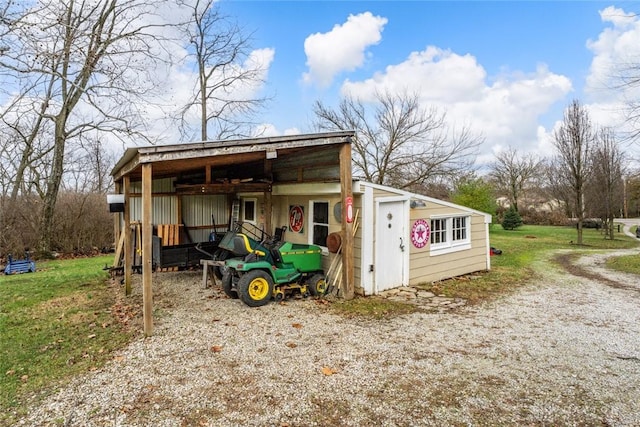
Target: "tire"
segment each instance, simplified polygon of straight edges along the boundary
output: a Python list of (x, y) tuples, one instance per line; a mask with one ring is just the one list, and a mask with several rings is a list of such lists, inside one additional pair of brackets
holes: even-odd
[[(214, 254), (213, 259), (215, 261), (224, 261), (230, 257), (231, 253), (224, 249), (217, 249)], [(227, 267), (220, 267), (216, 266), (213, 270), (216, 277), (217, 277), (220, 281), (226, 272)]]
[(252, 270), (242, 275), (238, 281), (237, 289), (240, 298), (247, 306), (256, 307), (265, 305), (271, 300), (273, 292), (273, 281), (271, 277), (267, 272), (260, 270)]
[(311, 296), (320, 296), (325, 294), (327, 290), (327, 286), (325, 276), (322, 274), (315, 274), (306, 280), (307, 289)]
[(228, 272), (227, 273), (223, 275), (221, 280), (223, 292), (230, 298), (234, 299), (238, 299), (239, 297), (237, 292), (236, 289), (233, 289), (233, 282), (232, 284), (233, 279), (231, 274), (232, 273)]

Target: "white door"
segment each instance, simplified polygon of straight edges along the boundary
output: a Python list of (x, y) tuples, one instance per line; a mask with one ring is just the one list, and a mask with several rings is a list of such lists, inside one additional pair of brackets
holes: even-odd
[(391, 202), (379, 202), (377, 211), (376, 222), (375, 257), (376, 261), (374, 269), (375, 275), (376, 293), (389, 289), (397, 287), (402, 285), (404, 281), (404, 264), (405, 256), (404, 252), (409, 250), (406, 240), (405, 234), (404, 201), (395, 201)]

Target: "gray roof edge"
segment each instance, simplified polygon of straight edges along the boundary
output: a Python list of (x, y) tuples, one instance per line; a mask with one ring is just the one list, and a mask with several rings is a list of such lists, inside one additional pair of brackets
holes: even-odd
[(146, 154), (163, 153), (181, 151), (190, 151), (215, 147), (241, 146), (252, 145), (264, 145), (297, 141), (312, 140), (334, 138), (347, 138), (355, 136), (355, 131), (339, 131), (319, 133), (303, 134), (268, 137), (263, 137), (229, 140), (206, 141), (190, 143), (159, 145), (153, 145), (138, 147), (129, 147), (111, 171), (111, 176), (115, 176), (123, 167), (139, 154), (145, 155)]

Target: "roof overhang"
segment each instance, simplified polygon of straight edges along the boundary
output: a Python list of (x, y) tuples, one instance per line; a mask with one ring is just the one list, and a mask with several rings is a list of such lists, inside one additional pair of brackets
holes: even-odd
[(135, 177), (140, 176), (142, 164), (153, 164), (153, 173), (163, 175), (171, 174), (200, 167), (208, 166), (238, 164), (270, 159), (275, 159), (285, 156), (293, 156), (303, 150), (319, 150), (323, 148), (351, 142), (354, 131), (332, 132), (260, 138), (204, 142), (128, 148), (110, 173), (115, 181), (119, 181), (122, 177), (129, 175)]

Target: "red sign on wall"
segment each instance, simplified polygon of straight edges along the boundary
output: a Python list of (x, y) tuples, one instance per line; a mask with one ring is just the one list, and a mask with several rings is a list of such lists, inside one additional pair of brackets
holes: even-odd
[(291, 205), (289, 213), (289, 227), (290, 231), (297, 233), (302, 233), (304, 225), (304, 211), (303, 206), (299, 205)]
[(353, 198), (351, 197), (346, 197), (345, 200), (345, 211), (346, 219), (347, 223), (352, 223), (354, 218), (353, 207)]

